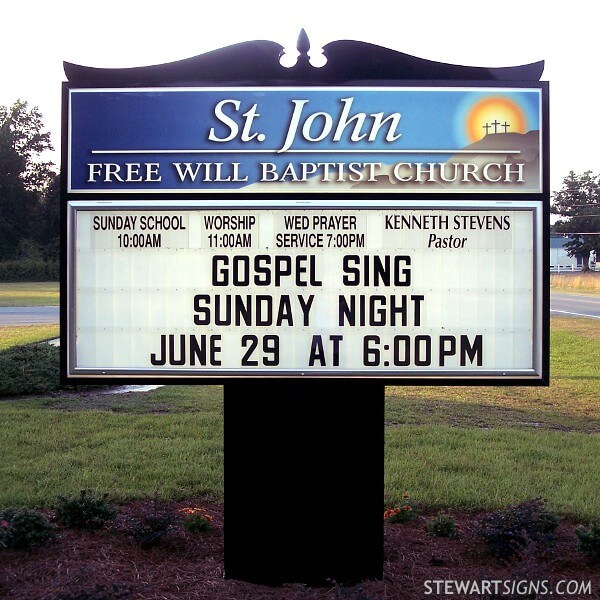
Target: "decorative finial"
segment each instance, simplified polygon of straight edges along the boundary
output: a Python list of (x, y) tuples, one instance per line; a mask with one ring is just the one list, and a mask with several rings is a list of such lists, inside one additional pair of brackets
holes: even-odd
[[(322, 50), (318, 53), (317, 57), (308, 55), (311, 50), (311, 44), (304, 28), (300, 31), (297, 41), (296, 48), (297, 54), (293, 57), (284, 50), (283, 51), (280, 56), (280, 64), (285, 67), (305, 68), (309, 66), (316, 67), (321, 67), (327, 62)], [(314, 49), (312, 54), (315, 54)]]
[(310, 49), (310, 44), (308, 36), (306, 32), (303, 27), (301, 30), (297, 40), (297, 49), (299, 53), (298, 60), (302, 62), (308, 62), (309, 58), (308, 53)]

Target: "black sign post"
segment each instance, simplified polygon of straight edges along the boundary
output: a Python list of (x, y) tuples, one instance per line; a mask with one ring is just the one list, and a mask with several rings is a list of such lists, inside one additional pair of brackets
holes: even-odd
[(263, 584), (350, 582), (383, 578), (384, 385), (414, 384), (547, 385), (549, 369), (549, 205), (547, 84), (539, 82), (544, 63), (502, 68), (469, 67), (437, 63), (362, 42), (338, 41), (324, 47), (325, 66), (311, 66), (308, 37), (301, 31), (296, 65), (287, 68), (281, 65), (282, 46), (266, 41), (247, 42), (174, 63), (127, 69), (98, 69), (65, 63), (68, 83), (63, 86), (61, 353), (63, 381), (73, 383), (224, 384), (225, 478), (225, 576)]
[(231, 383), (225, 385), (225, 577), (270, 584), (298, 582), (322, 585), (333, 582), (348, 584), (368, 580), (380, 580), (383, 576), (383, 512), (384, 386), (380, 383), (339, 381), (335, 382), (307, 382), (261, 385)]

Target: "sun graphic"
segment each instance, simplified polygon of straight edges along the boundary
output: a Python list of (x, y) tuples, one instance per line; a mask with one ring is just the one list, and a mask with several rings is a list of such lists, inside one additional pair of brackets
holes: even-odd
[(466, 131), (469, 142), (474, 142), (480, 140), (488, 134), (501, 133), (526, 133), (527, 124), (524, 112), (516, 102), (508, 98), (499, 96), (489, 96), (477, 102), (469, 111), (466, 121)]

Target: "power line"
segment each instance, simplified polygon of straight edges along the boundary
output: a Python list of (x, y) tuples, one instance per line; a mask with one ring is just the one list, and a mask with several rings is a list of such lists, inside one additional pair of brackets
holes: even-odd
[(588, 214), (584, 215), (573, 215), (569, 216), (563, 215), (558, 215), (564, 218), (570, 219), (573, 218), (580, 218), (591, 217), (593, 218), (600, 217), (600, 214)]

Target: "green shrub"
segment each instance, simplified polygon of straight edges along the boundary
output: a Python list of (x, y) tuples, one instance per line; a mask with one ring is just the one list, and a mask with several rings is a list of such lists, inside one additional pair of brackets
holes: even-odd
[(107, 501), (108, 495), (104, 494), (98, 497), (86, 490), (81, 490), (79, 497), (74, 498), (62, 496), (59, 497), (55, 510), (56, 516), (65, 526), (74, 528), (87, 529), (98, 529), (102, 527), (106, 521), (114, 519), (117, 513), (117, 509)]
[(164, 505), (157, 490), (155, 490), (149, 503), (145, 503), (138, 507), (134, 514), (128, 514), (119, 518), (113, 526), (113, 530), (132, 536), (141, 547), (146, 548), (158, 545), (166, 537), (174, 531), (177, 519), (168, 507)]
[(406, 523), (415, 520), (419, 515), (419, 511), (414, 503), (410, 501), (408, 493), (404, 493), (402, 497), (403, 501), (401, 506), (392, 508), (387, 508), (384, 512), (384, 521), (391, 523)]
[(175, 516), (163, 510), (158, 510), (142, 516), (135, 521), (132, 528), (132, 532), (135, 539), (140, 545), (145, 548), (157, 545), (161, 542), (163, 538), (169, 534), (175, 523)]
[(0, 282), (29, 282), (52, 281), (59, 281), (60, 277), (60, 266), (58, 261), (46, 261), (39, 259), (24, 259), (10, 261), (0, 262)]
[(176, 517), (167, 510), (162, 508), (142, 506), (135, 514), (129, 514), (118, 517), (111, 529), (115, 532), (122, 533), (132, 537), (143, 548), (149, 548), (157, 545), (174, 531), (176, 523)]
[(591, 523), (588, 527), (580, 526), (575, 529), (575, 533), (578, 539), (578, 549), (589, 559), (594, 563), (600, 563), (600, 520)]
[(39, 393), (46, 393), (60, 388), (60, 352), (58, 348), (47, 344), (36, 343), (22, 346), (14, 346), (0, 351), (0, 396), (6, 396)]
[(19, 509), (10, 508), (0, 511), (0, 548), (27, 548), (34, 545), (39, 545), (51, 540), (54, 536), (54, 527), (49, 521), (46, 516), (37, 511), (23, 508)]
[(183, 508), (178, 511), (182, 516), (182, 523), (184, 528), (191, 533), (200, 533), (208, 531), (210, 529), (212, 518), (203, 508)]
[(454, 519), (450, 516), (441, 512), (437, 516), (427, 521), (426, 526), (426, 531), (430, 534), (439, 537), (445, 537), (447, 538), (456, 536), (456, 524)]
[(478, 533), (483, 540), (488, 551), (501, 561), (505, 562), (517, 557), (532, 543), (550, 543), (553, 539), (553, 533), (558, 525), (558, 517), (545, 508), (545, 501), (541, 499), (535, 499), (488, 514), (482, 520)]

